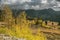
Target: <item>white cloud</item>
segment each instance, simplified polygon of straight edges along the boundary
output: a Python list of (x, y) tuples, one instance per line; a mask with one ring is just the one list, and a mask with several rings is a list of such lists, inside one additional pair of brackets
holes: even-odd
[(19, 0), (20, 3), (29, 2), (31, 2), (31, 0)]
[(2, 0), (2, 2), (0, 3), (7, 4), (12, 4), (16, 3), (17, 0)]
[(3, 0), (2, 2), (5, 4), (13, 4), (18, 2), (22, 3), (27, 2), (31, 2), (31, 0)]
[(57, 7), (60, 7), (60, 2), (57, 2)]
[(24, 9), (29, 9), (29, 5), (27, 3), (24, 7)]
[(47, 3), (47, 0), (41, 0), (41, 3)]
[(40, 9), (40, 6), (38, 5), (34, 6), (31, 6), (31, 8), (36, 10)]
[(17, 0), (11, 0), (11, 3), (16, 3)]
[(4, 4), (10, 4), (10, 0), (2, 0), (1, 3)]
[(60, 11), (60, 8), (56, 7), (52, 7), (52, 9), (56, 11)]

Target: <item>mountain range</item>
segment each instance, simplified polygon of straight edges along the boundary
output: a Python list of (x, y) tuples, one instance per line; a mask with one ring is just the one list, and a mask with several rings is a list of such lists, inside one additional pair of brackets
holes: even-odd
[(19, 15), (19, 12), (21, 12), (25, 11), (27, 15), (27, 17), (30, 17), (31, 19), (36, 18), (42, 18), (44, 20), (48, 20), (53, 21), (60, 22), (60, 11), (54, 11), (53, 9), (49, 8), (50, 9), (39, 10), (35, 10), (31, 9), (27, 10), (12, 10), (14, 14), (13, 14), (15, 17)]

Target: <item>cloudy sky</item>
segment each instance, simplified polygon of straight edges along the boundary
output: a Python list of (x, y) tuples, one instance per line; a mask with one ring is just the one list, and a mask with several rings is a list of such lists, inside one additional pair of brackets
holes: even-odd
[(39, 10), (51, 8), (56, 11), (60, 11), (60, 1), (58, 0), (0, 0), (0, 5), (6, 4), (5, 5), (7, 4), (11, 6), (12, 4), (12, 8), (16, 8), (25, 9), (32, 9)]

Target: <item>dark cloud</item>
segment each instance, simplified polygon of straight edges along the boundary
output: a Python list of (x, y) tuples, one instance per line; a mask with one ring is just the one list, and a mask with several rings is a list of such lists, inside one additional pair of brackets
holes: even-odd
[(60, 0), (15, 0), (11, 1), (13, 0), (7, 0), (9, 1), (5, 0), (4, 2), (4, 0), (0, 3), (5, 4), (7, 4), (11, 6), (11, 8), (22, 9), (32, 9), (39, 10), (51, 8), (55, 10), (59, 10), (60, 12), (59, 8), (60, 10), (60, 2), (57, 2)]
[(60, 0), (55, 0), (58, 1), (60, 2)]

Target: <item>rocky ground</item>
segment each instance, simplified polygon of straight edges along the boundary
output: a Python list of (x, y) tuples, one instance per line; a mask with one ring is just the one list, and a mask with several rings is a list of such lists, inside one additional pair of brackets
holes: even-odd
[(23, 38), (21, 38), (11, 37), (11, 36), (3, 34), (0, 34), (0, 40), (27, 40)]

